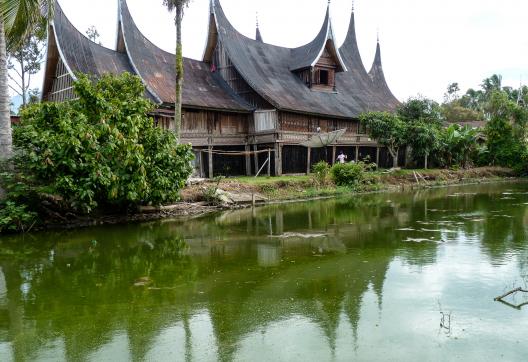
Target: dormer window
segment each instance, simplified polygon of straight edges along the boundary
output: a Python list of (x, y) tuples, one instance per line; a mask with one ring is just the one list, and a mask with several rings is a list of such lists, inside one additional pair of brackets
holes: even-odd
[(321, 70), (317, 70), (318, 74), (319, 82), (320, 85), (329, 85), (329, 71), (327, 70), (319, 69)]

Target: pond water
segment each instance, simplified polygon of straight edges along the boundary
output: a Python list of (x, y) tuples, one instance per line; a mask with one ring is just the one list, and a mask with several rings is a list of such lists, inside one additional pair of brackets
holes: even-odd
[(0, 361), (349, 361), (353, 360), (436, 361), (481, 361), (486, 360), (525, 361), (528, 357), (528, 306), (515, 308), (528, 300), (522, 293), (505, 299), (510, 305), (492, 300), (498, 295), (528, 282), (528, 183), (501, 183), (435, 189), (413, 193), (378, 194), (240, 210), (183, 221), (167, 221), (0, 238)]

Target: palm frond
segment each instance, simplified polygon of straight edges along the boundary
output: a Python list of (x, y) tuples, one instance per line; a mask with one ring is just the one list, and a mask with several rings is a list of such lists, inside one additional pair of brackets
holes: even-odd
[(41, 23), (45, 19), (51, 19), (53, 15), (55, 0), (0, 0), (0, 13), (3, 17), (6, 30), (6, 39), (9, 47), (24, 41), (37, 25)]

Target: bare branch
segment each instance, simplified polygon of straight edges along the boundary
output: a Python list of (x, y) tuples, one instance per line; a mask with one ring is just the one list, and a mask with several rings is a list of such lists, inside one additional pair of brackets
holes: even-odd
[(8, 76), (23, 92), (24, 88), (22, 85), (21, 86), (19, 82), (10, 75), (8, 75)]
[(496, 301), (500, 301), (510, 295), (519, 292), (528, 293), (528, 290), (523, 289), (519, 287), (506, 293), (505, 294), (495, 298), (494, 300)]
[(17, 95), (22, 96), (22, 95), (18, 90), (14, 88), (10, 85), (8, 85), (10, 89), (11, 88)]

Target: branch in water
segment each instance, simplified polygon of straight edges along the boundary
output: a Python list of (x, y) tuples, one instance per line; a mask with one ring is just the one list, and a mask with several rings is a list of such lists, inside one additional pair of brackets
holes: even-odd
[(501, 296), (495, 298), (494, 300), (496, 301), (500, 301), (506, 297), (510, 295), (515, 293), (520, 292), (528, 293), (528, 290), (523, 289), (519, 287), (519, 288), (512, 290), (508, 292)]

